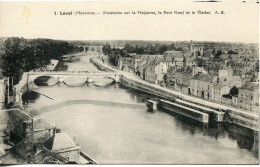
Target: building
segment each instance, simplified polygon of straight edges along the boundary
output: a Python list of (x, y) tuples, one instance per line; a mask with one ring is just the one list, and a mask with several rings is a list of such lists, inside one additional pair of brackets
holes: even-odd
[(148, 62), (148, 60), (144, 60), (140, 62), (137, 64), (137, 70), (136, 74), (142, 79), (145, 80), (145, 69)]
[(74, 162), (79, 163), (80, 153), (80, 146), (79, 146), (69, 137), (67, 133), (61, 132), (63, 133), (57, 133), (51, 138), (44, 143), (44, 146), (49, 150), (61, 156), (71, 162)]
[(60, 60), (51, 59), (50, 62), (50, 64), (46, 66), (46, 70), (50, 71), (54, 70), (59, 61)]
[(174, 66), (171, 66), (167, 68), (166, 81), (166, 85), (168, 88), (175, 89), (175, 85), (176, 79), (175, 74), (177, 70), (178, 69)]
[(240, 62), (239, 61), (242, 56), (243, 55), (237, 54), (229, 54), (230, 57), (232, 61), (236, 62)]
[(191, 66), (186, 66), (179, 69), (175, 72), (175, 89), (180, 91), (185, 94), (191, 94), (189, 87), (190, 85), (190, 79), (198, 73), (208, 74), (207, 73), (202, 67), (198, 67), (195, 65)]
[(165, 86), (166, 77), (167, 71), (167, 67), (165, 63), (163, 62), (158, 62), (160, 63), (156, 64), (155, 69), (156, 79), (155, 83), (162, 86)]
[(164, 62), (166, 63), (167, 67), (173, 66), (177, 66), (175, 67), (180, 68), (184, 66), (184, 53), (181, 51), (176, 51), (172, 50), (170, 51), (166, 51), (164, 54)]
[(191, 93), (188, 88), (190, 85), (190, 80), (193, 76), (193, 70), (191, 66), (186, 66), (184, 67), (183, 67), (177, 70), (175, 74), (175, 89), (180, 91), (185, 94), (191, 94)]
[(167, 67), (165, 63), (160, 61), (161, 60), (155, 59), (154, 59), (145, 64), (145, 68), (144, 66), (145, 72), (145, 80), (152, 83), (159, 84), (159, 85), (164, 84), (166, 77), (165, 79), (167, 72)]
[(0, 79), (0, 108), (1, 110), (4, 105), (5, 101), (5, 80), (4, 79)]
[(230, 90), (230, 88), (228, 86), (220, 84), (215, 84), (217, 85), (212, 86), (211, 99), (213, 101), (221, 103), (222, 102), (222, 98), (224, 94), (225, 95), (229, 94)]
[(184, 63), (185, 61), (184, 66), (190, 66), (197, 65), (195, 58), (187, 57), (186, 59), (185, 57)]
[(234, 76), (233, 74), (233, 70), (231, 68), (225, 67), (226, 68), (219, 69), (218, 76), (218, 83), (222, 83), (220, 84), (225, 85), (229, 87), (230, 89), (235, 86), (237, 87), (241, 87), (243, 84), (242, 78), (239, 76)]
[(221, 59), (226, 60), (230, 58), (230, 55), (228, 54), (222, 54), (218, 57)]
[(194, 55), (195, 54), (199, 56), (203, 56), (204, 54), (204, 46), (203, 45), (205, 44), (198, 44), (200, 43), (194, 44), (192, 40), (191, 39), (189, 46), (191, 55)]
[[(34, 143), (44, 143), (46, 140), (54, 135), (55, 135), (56, 126), (46, 122), (43, 118), (38, 116), (38, 118), (36, 117), (33, 118), (33, 122), (29, 121), (24, 122), (25, 126), (30, 129), (28, 129), (28, 131), (23, 132), (27, 134), (24, 134), (29, 138), (31, 138), (31, 141)], [(31, 133), (26, 133), (30, 131), (31, 130)], [(29, 126), (28, 124), (29, 122)]]
[(212, 87), (213, 81), (213, 77), (208, 74), (205, 74), (200, 72), (193, 76), (190, 81), (190, 85), (188, 89), (188, 94), (190, 93), (191, 95), (205, 99), (206, 99), (210, 100), (211, 98)]
[(232, 105), (236, 107), (237, 107), (253, 112), (258, 113), (259, 111), (259, 91), (258, 84), (250, 83), (247, 84), (239, 88), (238, 89), (238, 96), (233, 96), (232, 101)]

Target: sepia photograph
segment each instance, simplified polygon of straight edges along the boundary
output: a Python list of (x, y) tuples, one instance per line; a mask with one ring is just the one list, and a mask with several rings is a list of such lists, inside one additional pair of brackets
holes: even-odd
[(50, 164), (129, 165), (259, 165), (259, 0), (218, 0), (156, 1), (149, 0), (107, 1), (92, 1), (0, 1), (0, 165)]

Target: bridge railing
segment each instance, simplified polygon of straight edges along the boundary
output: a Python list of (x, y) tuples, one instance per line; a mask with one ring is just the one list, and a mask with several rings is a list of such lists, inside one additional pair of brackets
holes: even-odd
[(101, 76), (105, 76), (114, 75), (117, 73), (113, 72), (96, 72), (80, 71), (68, 71), (64, 72), (56, 71), (46, 71), (42, 72), (30, 72), (29, 75), (40, 75), (38, 76), (43, 75), (76, 75), (80, 74), (85, 75), (89, 75), (94, 76), (92, 75)]

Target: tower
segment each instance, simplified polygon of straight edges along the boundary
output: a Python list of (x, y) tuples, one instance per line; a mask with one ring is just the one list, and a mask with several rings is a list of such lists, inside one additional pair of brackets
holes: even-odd
[(202, 45), (200, 48), (200, 53), (202, 57), (204, 53), (204, 47)]
[(190, 51), (193, 55), (194, 51), (194, 45), (192, 39), (190, 42)]

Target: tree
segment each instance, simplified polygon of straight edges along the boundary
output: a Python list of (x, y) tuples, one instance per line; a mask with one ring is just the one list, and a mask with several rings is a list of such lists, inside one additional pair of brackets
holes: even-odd
[(222, 54), (222, 50), (217, 50), (217, 51), (214, 55), (214, 59), (217, 60), (219, 59), (221, 54)]
[(163, 45), (159, 47), (159, 54), (163, 54), (164, 52), (168, 50), (168, 47), (165, 45)]
[(231, 88), (230, 91), (230, 95), (233, 96), (237, 96), (238, 94), (238, 88), (237, 90), (236, 86), (235, 86)]
[(40, 39), (26, 40), (22, 38), (7, 38), (4, 43), (3, 52), (1, 52), (1, 64), (2, 72), (3, 76), (8, 77), (14, 77), (14, 84), (17, 84), (21, 78), (23, 72), (32, 70), (33, 69), (41, 67), (45, 65), (49, 64), (51, 59), (61, 59), (61, 56), (75, 49), (78, 49), (78, 47), (71, 46), (65, 41), (45, 39)]
[(196, 59), (195, 59), (197, 63), (198, 67), (202, 67), (204, 63), (203, 59), (196, 57)]
[(237, 52), (230, 50), (226, 53), (229, 54), (239, 54)]

